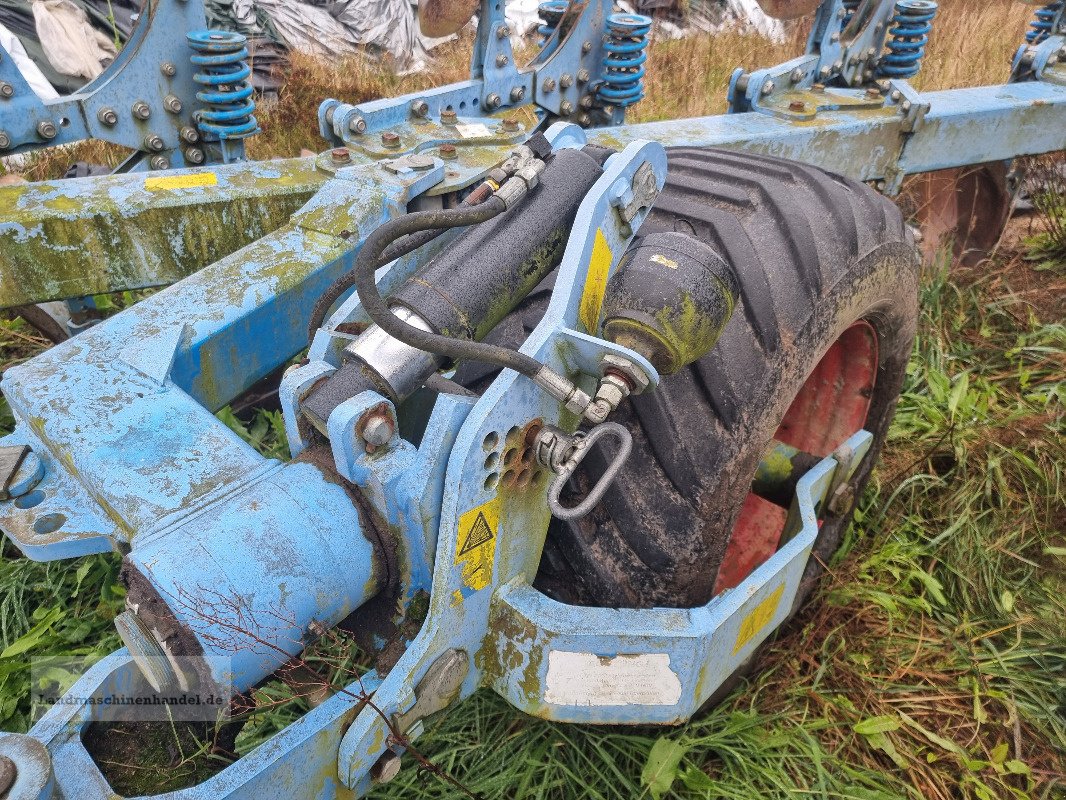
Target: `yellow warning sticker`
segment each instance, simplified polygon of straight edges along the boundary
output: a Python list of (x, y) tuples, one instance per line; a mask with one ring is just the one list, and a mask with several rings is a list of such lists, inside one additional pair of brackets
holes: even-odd
[(217, 185), (218, 180), (216, 174), (211, 171), (191, 174), (154, 177), (145, 178), (144, 188), (149, 191), (163, 191), (188, 188), (197, 188)]
[(587, 276), (579, 308), (579, 319), (590, 334), (596, 334), (601, 309), (613, 256), (611, 249), (601, 229), (597, 230)]
[(455, 564), (461, 568), (462, 583), (467, 587), (476, 591), (485, 588), (491, 582), (495, 556), (497, 535), (499, 524), (499, 495), (491, 500), (462, 514), (459, 520)]
[(785, 586), (782, 584), (764, 599), (746, 616), (741, 625), (733, 651), (734, 656), (753, 639), (770, 623), (777, 611), (782, 598)]

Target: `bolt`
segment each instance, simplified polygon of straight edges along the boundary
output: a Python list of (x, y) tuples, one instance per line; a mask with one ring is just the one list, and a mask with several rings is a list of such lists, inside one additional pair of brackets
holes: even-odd
[(589, 126), (591, 124), (592, 120), (590, 115), (586, 113), (581, 113), (577, 118), (577, 122), (580, 126), (585, 127)]
[(203, 163), (205, 159), (205, 154), (200, 148), (190, 148), (184, 151), (185, 160), (190, 164), (199, 165)]
[(453, 125), (457, 124), (457, 118), (458, 120), (457, 112), (451, 109), (446, 109), (441, 112), (441, 123), (445, 125)]
[(805, 73), (801, 68), (797, 67), (790, 73), (789, 78), (792, 83), (799, 83), (803, 78)]
[(181, 128), (179, 136), (180, 135), (181, 140), (189, 144), (197, 144), (200, 140), (200, 135), (197, 129), (191, 126), (186, 126)]
[(425, 118), (429, 112), (429, 107), (427, 102), (423, 100), (416, 100), (412, 102), (411, 107), (412, 112), (416, 117)]
[(165, 170), (170, 168), (170, 160), (163, 156), (158, 155), (151, 158), (150, 163), (151, 168), (157, 170)]
[(334, 164), (343, 164), (350, 163), (351, 159), (350, 151), (346, 148), (342, 147), (340, 148), (336, 148), (331, 151), (331, 159)]
[(495, 31), (497, 38), (503, 40), (511, 35), (511, 29), (506, 25), (499, 25)]
[(175, 65), (171, 62), (161, 62), (160, 67), (162, 74), (168, 77), (172, 77), (176, 75), (177, 69)]
[(56, 137), (58, 132), (55, 124), (51, 121), (46, 120), (38, 123), (36, 130), (37, 132), (42, 138), (50, 140)]
[(510, 100), (513, 104), (520, 103), (525, 97), (525, 86), (516, 86), (511, 89), (509, 96)]
[(563, 116), (569, 116), (574, 111), (573, 104), (569, 101), (564, 101), (560, 106), (560, 114)]
[(132, 115), (138, 119), (146, 120), (150, 117), (151, 113), (150, 105), (142, 100), (137, 100), (132, 107)]
[(835, 43), (840, 41), (840, 36), (839, 32), (834, 32), (831, 36), (831, 41)]
[(381, 143), (386, 147), (392, 149), (398, 149), (401, 145), (400, 136), (394, 132), (390, 131), (387, 131), (381, 134)]
[(394, 432), (393, 425), (390, 418), (376, 413), (363, 427), (362, 437), (368, 446), (373, 448), (382, 447), (388, 444), (391, 439)]
[(155, 152), (161, 152), (165, 147), (165, 143), (161, 136), (157, 134), (148, 134), (144, 140), (144, 145), (146, 149)]
[(546, 93), (550, 93), (554, 91), (556, 87), (556, 81), (551, 78), (546, 78), (542, 84), (542, 90)]
[(561, 77), (559, 82), (559, 86), (564, 90), (570, 88), (573, 84), (573, 76), (568, 73), (564, 73)]
[(513, 132), (518, 130), (520, 126), (517, 119), (510, 117), (503, 120), (502, 124), (502, 128), (504, 131)]
[(594, 104), (594, 97), (591, 95), (585, 95), (580, 99), (579, 104), (580, 107), (587, 110), (592, 108)]
[(903, 102), (900, 107), (902, 112), (907, 115), (911, 110), (912, 108), (912, 103), (908, 100)]
[(821, 83), (817, 83), (812, 86), (812, 91), (816, 93), (825, 93), (826, 89), (825, 85)]
[(581, 68), (577, 73), (577, 79), (578, 83), (582, 84), (587, 83), (590, 79), (591, 75), (587, 69)]
[(805, 102), (796, 100), (798, 101), (791, 101), (789, 105), (789, 110), (795, 112), (803, 112), (807, 111), (807, 105)]
[(455, 145), (447, 143), (441, 145), (439, 149), (439, 153), (442, 159), (453, 160), (457, 158), (457, 149)]
[(8, 757), (0, 755), (0, 795), (5, 795), (11, 788), (14, 784), (17, 777), (18, 770), (14, 761)]
[(371, 769), (371, 778), (377, 783), (387, 783), (394, 779), (399, 773), (401, 769), (401, 757), (390, 750), (384, 753), (378, 760)]
[(591, 51), (593, 46), (591, 41), (586, 40), (582, 44), (581, 51), (583, 55), (587, 55)]
[(823, 79), (827, 78), (831, 75), (832, 71), (829, 66), (822, 66), (819, 71), (819, 76)]
[(492, 92), (486, 99), (486, 106), (491, 110), (497, 110), (502, 104), (502, 100), (498, 94)]
[(14, 95), (14, 89), (13, 85), (5, 81), (0, 81), (0, 97), (5, 99), (10, 98)]
[(0, 149), (6, 149), (10, 147), (11, 141), (9, 136), (6, 131), (0, 130)]
[(508, 57), (504, 54), (498, 54), (495, 60), (496, 68), (502, 68), (506, 66), (509, 62)]
[(360, 135), (366, 132), (367, 126), (365, 119), (358, 117), (354, 117), (349, 123), (349, 128), (350, 132)]
[(846, 483), (838, 487), (828, 502), (828, 511), (833, 514), (839, 516), (846, 513), (850, 508), (855, 498), (855, 492), (854, 487)]
[(98, 112), (97, 117), (100, 123), (109, 127), (116, 125), (119, 120), (117, 112), (113, 108), (105, 107)]
[(183, 109), (183, 105), (180, 99), (174, 95), (167, 95), (164, 99), (163, 104), (166, 111), (173, 114), (179, 114)]
[(761, 89), (761, 94), (764, 96), (768, 96), (774, 92), (775, 86), (774, 82), (768, 79), (763, 85)]
[(893, 90), (890, 95), (891, 101), (898, 102), (902, 97), (902, 93), (898, 90)]
[(877, 99), (881, 99), (881, 93), (879, 89), (872, 87), (866, 89), (865, 94), (865, 98), (872, 100)]
[(882, 94), (888, 94), (891, 89), (891, 82), (888, 80), (882, 80), (877, 83), (878, 88)]

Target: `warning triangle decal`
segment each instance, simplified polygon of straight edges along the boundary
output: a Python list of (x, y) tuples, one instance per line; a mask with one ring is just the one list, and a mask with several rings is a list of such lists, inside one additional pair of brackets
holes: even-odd
[(483, 512), (481, 512), (467, 533), (465, 541), (460, 550), (458, 555), (461, 556), (488, 542), (494, 537), (494, 533), (488, 523)]

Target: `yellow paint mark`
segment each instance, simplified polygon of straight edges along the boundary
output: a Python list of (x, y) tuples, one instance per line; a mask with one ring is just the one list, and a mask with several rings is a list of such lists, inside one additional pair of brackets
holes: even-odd
[(459, 518), (455, 564), (461, 567), (462, 583), (469, 588), (478, 591), (488, 586), (492, 578), (499, 525), (499, 495), (491, 500), (462, 514)]
[(785, 587), (782, 583), (778, 588), (758, 604), (746, 617), (741, 625), (733, 651), (734, 656), (761, 631), (772, 619), (776, 613), (782, 597)]
[(602, 231), (598, 229), (596, 235), (585, 284), (579, 307), (579, 319), (591, 335), (596, 333), (601, 309), (613, 256), (611, 249)]
[(202, 172), (190, 174), (146, 178), (144, 188), (149, 191), (162, 191), (189, 188), (196, 188), (217, 185), (218, 181), (216, 173), (210, 172)]
[(654, 254), (649, 260), (651, 261), (675, 270), (679, 267), (678, 262), (668, 258), (666, 256), (659, 254)]

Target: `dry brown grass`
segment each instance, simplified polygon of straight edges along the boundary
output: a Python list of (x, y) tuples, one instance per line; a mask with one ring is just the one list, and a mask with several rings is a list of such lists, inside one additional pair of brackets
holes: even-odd
[[(425, 72), (397, 77), (385, 67), (365, 59), (353, 58), (336, 63), (293, 52), (278, 99), (261, 105), (259, 118), (265, 133), (249, 141), (249, 154), (256, 159), (299, 155), (301, 149), (321, 150), (324, 144), (318, 134), (317, 109), (321, 101), (330, 96), (353, 104), (464, 80), (469, 74), (470, 36), (436, 50), (433, 66)], [(630, 113), (634, 121), (692, 117), (725, 112), (726, 90), (731, 72), (738, 66), (753, 68), (778, 63), (803, 52), (807, 28), (802, 23), (793, 27), (789, 40), (776, 45), (759, 36), (734, 33), (655, 42), (650, 49), (647, 98)], [(920, 88), (935, 89), (993, 84), (1007, 80), (1011, 58), (1023, 37), (1032, 9), (1012, 0), (941, 0), (941, 9), (922, 74), (915, 81)], [(42, 152), (25, 175), (30, 180), (60, 177), (72, 161), (117, 164), (124, 155), (121, 150), (97, 143), (88, 143), (69, 149)]]

